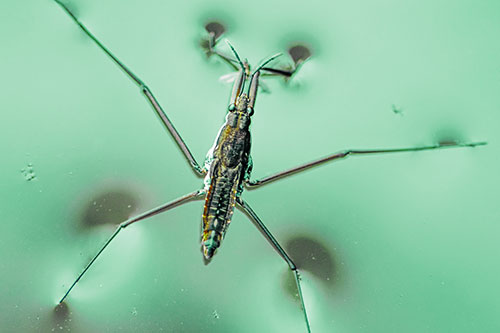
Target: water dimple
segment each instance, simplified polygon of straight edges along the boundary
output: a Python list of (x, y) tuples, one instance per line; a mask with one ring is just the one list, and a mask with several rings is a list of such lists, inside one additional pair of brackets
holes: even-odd
[(201, 38), (200, 43), (201, 48), (206, 52), (207, 57), (210, 57), (213, 53), (213, 48), (217, 43), (221, 36), (225, 33), (226, 29), (225, 25), (219, 21), (213, 20), (214, 21), (207, 22), (204, 26), (206, 32), (208, 32), (206, 36)]
[(441, 139), (443, 140), (439, 140), (438, 144), (441, 146), (454, 146), (458, 144), (458, 142), (454, 140), (450, 139)]
[(88, 201), (82, 208), (80, 220), (81, 227), (93, 227), (104, 224), (118, 224), (128, 219), (133, 211), (135, 211), (139, 204), (139, 198), (135, 193), (125, 188), (112, 188), (100, 193), (97, 193), (92, 197)]
[(289, 255), (293, 258), (295, 263), (301, 270), (310, 272), (328, 285), (335, 281), (330, 278), (336, 275), (336, 262), (334, 259), (332, 251), (318, 240), (314, 238), (303, 235), (297, 235), (286, 242), (285, 247)]
[(403, 113), (403, 109), (400, 107), (394, 104), (392, 104), (392, 111), (394, 114), (401, 115), (402, 117)]
[(290, 56), (296, 65), (296, 66), (302, 63), (311, 57), (312, 53), (310, 49), (306, 46), (301, 44), (296, 44), (288, 48), (288, 52)]
[(212, 21), (205, 24), (205, 29), (209, 34), (213, 34), (214, 39), (218, 39), (226, 30), (225, 26), (220, 22), (216, 21)]
[(30, 181), (36, 179), (36, 176), (33, 165), (32, 163), (28, 163), (26, 167), (20, 170), (24, 177), (26, 181)]
[(71, 330), (71, 317), (72, 313), (69, 309), (67, 304), (65, 303), (59, 303), (54, 309), (52, 315), (52, 329), (53, 331), (58, 328), (61, 330), (65, 329), (69, 331)]

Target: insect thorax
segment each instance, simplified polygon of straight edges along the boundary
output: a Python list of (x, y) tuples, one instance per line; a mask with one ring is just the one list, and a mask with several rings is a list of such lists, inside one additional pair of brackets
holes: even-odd
[(250, 149), (250, 134), (249, 130), (250, 116), (242, 112), (234, 111), (227, 114), (226, 121), (220, 130), (214, 146), (209, 151), (205, 165), (208, 171), (205, 180), (206, 197), (203, 218), (202, 245), (206, 259), (211, 258), (220, 244), (232, 217), (237, 196), (241, 194), (244, 182), (249, 176), (251, 170)]

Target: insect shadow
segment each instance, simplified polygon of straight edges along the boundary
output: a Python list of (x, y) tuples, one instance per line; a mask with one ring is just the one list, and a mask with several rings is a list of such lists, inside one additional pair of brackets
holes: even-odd
[(325, 286), (332, 286), (336, 280), (339, 273), (334, 255), (330, 248), (323, 244), (317, 238), (304, 235), (296, 235), (287, 240), (284, 246), (287, 250), (287, 251), (301, 269), (301, 270), (310, 272), (314, 276)]
[[(65, 303), (59, 303), (52, 311), (51, 319), (49, 325), (51, 327), (51, 331), (71, 331), (73, 327), (72, 323), (71, 312), (68, 305)], [(46, 331), (50, 331), (48, 328)]]
[[(289, 79), (299, 70), (310, 53), (303, 47), (292, 47), (288, 52), (294, 64), (286, 66), (270, 66), (282, 54), (277, 54), (265, 59), (253, 71), (247, 60), (243, 61), (232, 45), (226, 41), (233, 55), (228, 55), (221, 51), (216, 46), (223, 31), (219, 26), (211, 25), (206, 50), (208, 55), (217, 57), (237, 72), (226, 113), (226, 119), (218, 133), (214, 144), (208, 152), (204, 163), (200, 165), (148, 86), (94, 36), (60, 0), (54, 0), (84, 32), (138, 87), (167, 131), (172, 137), (196, 176), (204, 180), (201, 188), (122, 222), (67, 290), (60, 301), (61, 304), (99, 256), (121, 231), (131, 225), (194, 200), (204, 200), (202, 219), (201, 248), (203, 257), (208, 264), (218, 250), (230, 224), (235, 207), (243, 211), (289, 268), (289, 273), (295, 280), (296, 292), (301, 306), (306, 329), (310, 333), (310, 327), (306, 304), (302, 292), (299, 268), (295, 261), (270, 231), (242, 195), (245, 189), (258, 188), (273, 182), (334, 160), (341, 160), (351, 156), (366, 156), (385, 153), (395, 153), (412, 152), (457, 147), (473, 147), (486, 144), (485, 142), (441, 144), (413, 147), (381, 149), (346, 149), (259, 179), (251, 179), (252, 168), (250, 130), (250, 123), (255, 111), (255, 104), (261, 76), (271, 76)], [(305, 247), (320, 249), (315, 242), (305, 239), (299, 239), (291, 243), (291, 249)], [(304, 259), (302, 265), (319, 274), (326, 273)], [(332, 272), (325, 272), (331, 275), (335, 266), (331, 265)]]
[(137, 196), (129, 190), (120, 188), (113, 188), (95, 195), (84, 205), (79, 218), (80, 222), (79, 224), (83, 229), (92, 228), (97, 226), (106, 224), (115, 225), (120, 223), (129, 218), (139, 205), (139, 200)]
[[(338, 263), (339, 261), (334, 251), (317, 237), (311, 236), (304, 234), (298, 234), (288, 238), (283, 244), (286, 250), (303, 272), (307, 272), (316, 278), (316, 280), (326, 288), (330, 290), (339, 284), (342, 280), (342, 272)], [(300, 302), (293, 279), (288, 275), (283, 275), (282, 280), (282, 286), (285, 292), (297, 302)]]

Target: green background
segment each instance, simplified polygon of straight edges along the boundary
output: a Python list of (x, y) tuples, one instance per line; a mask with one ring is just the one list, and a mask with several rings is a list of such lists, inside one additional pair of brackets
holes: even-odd
[[(219, 82), (219, 77), (231, 71), (226, 64), (205, 57), (198, 45), (205, 23), (214, 18), (227, 24), (229, 38), (242, 56), (254, 64), (300, 40), (310, 46), (314, 55), (288, 85), (277, 79), (265, 80), (272, 92), (258, 96), (252, 129), (255, 178), (346, 148), (402, 147), (436, 143), (441, 140), (488, 141), (488, 147), (353, 158), (324, 166), (243, 194), (273, 233), (286, 246), (302, 269), (303, 290), (313, 332), (499, 332), (499, 190), (500, 58), (500, 3), (496, 1), (250, 1), (236, 1), (90, 0), (69, 2), (79, 18), (118, 56), (149, 85), (198, 160), (202, 161), (223, 120), (232, 85)], [(138, 89), (79, 29), (54, 1), (1, 1), (0, 6), (0, 148), (3, 156), (0, 177), (0, 331), (47, 331), (102, 332), (106, 331), (303, 332), (305, 327), (288, 268), (241, 212), (237, 211), (224, 243), (210, 266), (203, 265), (198, 239), (203, 202), (194, 202), (131, 227), (121, 233), (69, 296), (66, 309), (52, 310), (64, 291), (115, 228), (106, 222), (119, 221), (201, 187), (200, 183)], [(392, 104), (403, 109), (403, 116), (391, 112)]]

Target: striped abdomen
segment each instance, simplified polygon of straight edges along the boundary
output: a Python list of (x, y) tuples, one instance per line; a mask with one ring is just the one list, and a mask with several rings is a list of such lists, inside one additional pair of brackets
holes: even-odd
[(238, 186), (241, 174), (240, 167), (234, 168), (229, 168), (220, 166), (212, 178), (206, 196), (203, 216), (202, 233), (202, 237), (201, 241), (204, 255), (206, 259), (210, 259), (220, 245), (231, 220), (233, 214)]

